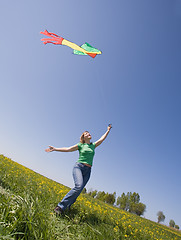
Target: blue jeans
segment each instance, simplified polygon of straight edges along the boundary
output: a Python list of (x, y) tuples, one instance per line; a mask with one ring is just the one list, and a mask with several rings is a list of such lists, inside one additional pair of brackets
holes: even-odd
[(73, 177), (75, 185), (75, 187), (71, 189), (58, 205), (63, 211), (68, 207), (69, 207), (75, 202), (77, 198), (80, 194), (87, 183), (90, 177), (91, 173), (91, 167), (89, 167), (81, 163), (79, 163), (77, 162), (74, 167), (73, 170)]

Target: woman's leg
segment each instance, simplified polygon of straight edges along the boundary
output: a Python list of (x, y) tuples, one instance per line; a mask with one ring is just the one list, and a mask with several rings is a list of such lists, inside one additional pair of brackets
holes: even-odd
[(75, 202), (77, 198), (80, 194), (86, 185), (90, 177), (91, 173), (91, 168), (84, 165), (83, 164), (83, 169), (82, 173), (83, 177), (83, 183), (81, 189), (81, 190), (78, 196), (75, 196), (74, 201), (72, 198), (72, 203), (67, 206), (68, 207), (70, 208), (73, 203)]
[(58, 205), (63, 211), (69, 206), (69, 207), (74, 203), (88, 181), (90, 177), (90, 175), (91, 169), (88, 167), (82, 164), (78, 163), (76, 163), (73, 169), (73, 176), (75, 184), (75, 187), (68, 192), (67, 194)]

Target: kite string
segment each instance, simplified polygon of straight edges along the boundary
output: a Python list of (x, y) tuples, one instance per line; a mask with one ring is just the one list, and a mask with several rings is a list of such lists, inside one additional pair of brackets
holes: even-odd
[(101, 78), (99, 70), (98, 69), (96, 76), (97, 74), (97, 81), (99, 89), (99, 93), (101, 104), (101, 111), (103, 112), (103, 116), (104, 114), (106, 119), (104, 120), (107, 121), (108, 124), (110, 124), (110, 118), (109, 109), (107, 101), (105, 94), (105, 92), (103, 88), (103, 81), (102, 83)]

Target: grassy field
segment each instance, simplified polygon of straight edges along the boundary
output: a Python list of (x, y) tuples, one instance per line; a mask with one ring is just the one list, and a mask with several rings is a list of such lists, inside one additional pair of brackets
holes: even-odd
[(58, 240), (62, 239), (85, 240), (92, 240), (96, 239), (107, 240), (121, 239), (150, 240), (181, 240), (181, 232), (167, 228), (167, 227), (129, 213), (94, 199), (85, 194), (81, 194), (73, 206), (71, 210), (67, 210), (63, 216), (56, 216), (53, 211), (54, 207), (70, 189), (37, 173), (21, 165), (16, 163), (0, 154), (0, 239), (22, 239), (31, 240), (35, 239), (40, 240)]

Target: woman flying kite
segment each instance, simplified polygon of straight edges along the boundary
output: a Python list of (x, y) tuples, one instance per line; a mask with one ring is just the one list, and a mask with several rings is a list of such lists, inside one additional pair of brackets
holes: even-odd
[(54, 33), (49, 33), (46, 29), (44, 32), (40, 32), (40, 34), (42, 34), (51, 38), (44, 38), (40, 40), (43, 41), (44, 44), (51, 43), (57, 45), (65, 45), (73, 49), (75, 51), (72, 53), (76, 54), (81, 55), (88, 55), (92, 57), (93, 58), (95, 58), (95, 56), (102, 53), (101, 51), (91, 46), (90, 44), (86, 43), (81, 46), (81, 47), (76, 44), (69, 41), (59, 36)]
[(78, 150), (79, 150), (79, 158), (75, 165), (73, 169), (73, 175), (75, 186), (76, 187), (72, 188), (57, 206), (54, 210), (57, 214), (62, 214), (66, 208), (71, 206), (76, 200), (77, 198), (80, 194), (87, 183), (90, 177), (94, 154), (95, 154), (95, 148), (97, 147), (105, 140), (109, 133), (112, 127), (109, 123), (106, 133), (97, 141), (93, 143), (90, 142), (91, 138), (92, 138), (90, 132), (86, 131), (81, 135), (79, 143), (75, 145), (70, 147), (58, 148), (51, 146), (44, 151), (49, 152), (55, 151), (64, 152), (72, 152)]

